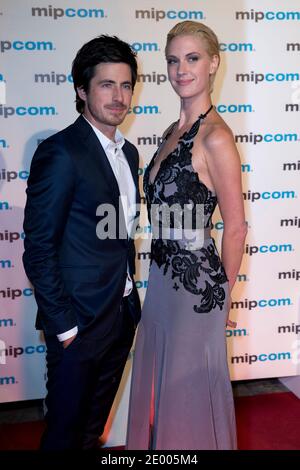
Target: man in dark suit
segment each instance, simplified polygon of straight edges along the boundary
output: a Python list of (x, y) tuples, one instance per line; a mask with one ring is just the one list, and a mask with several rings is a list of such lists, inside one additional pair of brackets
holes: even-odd
[[(102, 35), (86, 43), (78, 52), (73, 62), (72, 73), (76, 95), (76, 107), (80, 115), (73, 124), (42, 142), (33, 156), (28, 184), (24, 226), (25, 236), (25, 250), (23, 259), (26, 272), (34, 287), (38, 310), (36, 327), (43, 330), (47, 348), (47, 367), (46, 428), (41, 444), (42, 450), (89, 449), (96, 448), (111, 408), (134, 337), (135, 328), (140, 318), (140, 303), (134, 280), (135, 253), (134, 242), (130, 236), (134, 230), (139, 201), (138, 180), (138, 153), (136, 148), (123, 137), (117, 127), (126, 118), (137, 76), (137, 64), (135, 54), (128, 44), (115, 37)], [(116, 216), (107, 218), (107, 212)]]

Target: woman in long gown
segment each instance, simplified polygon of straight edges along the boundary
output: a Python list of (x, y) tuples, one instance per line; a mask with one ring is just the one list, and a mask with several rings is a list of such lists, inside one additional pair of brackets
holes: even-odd
[[(145, 174), (144, 185), (149, 215), (153, 228), (149, 281), (135, 348), (127, 434), (127, 449), (236, 449), (236, 437), (234, 405), (227, 362), (225, 330), (226, 325), (234, 327), (234, 323), (229, 320), (230, 296), (240, 266), (246, 232), (242, 195), (240, 161), (231, 131), (212, 106), (211, 92), (214, 79), (219, 63), (219, 44), (216, 36), (210, 28), (198, 22), (184, 21), (173, 27), (167, 36), (166, 55), (169, 79), (181, 102), (180, 118), (169, 127)], [(222, 243), (222, 262), (210, 234), (211, 218), (218, 202), (224, 224)]]

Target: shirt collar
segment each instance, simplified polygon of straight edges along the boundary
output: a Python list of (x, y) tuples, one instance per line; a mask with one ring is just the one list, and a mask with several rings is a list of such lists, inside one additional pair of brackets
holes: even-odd
[(115, 135), (115, 141), (110, 140), (107, 136), (106, 136), (87, 119), (84, 115), (82, 115), (86, 121), (87, 121), (94, 131), (100, 142), (105, 152), (110, 149), (112, 149), (116, 147), (117, 146), (119, 150), (122, 148), (125, 143), (125, 139), (123, 135), (119, 130), (117, 127)]

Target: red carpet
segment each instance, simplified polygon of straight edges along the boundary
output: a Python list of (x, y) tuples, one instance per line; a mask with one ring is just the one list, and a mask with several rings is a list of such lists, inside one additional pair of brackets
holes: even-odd
[[(238, 445), (240, 450), (300, 450), (300, 401), (296, 396), (291, 393), (274, 393), (268, 394), (235, 398), (238, 435)], [(44, 423), (40, 421), (36, 422), (32, 422), (12, 424), (4, 424), (0, 425), (0, 450), (32, 450), (37, 449), (41, 434), (44, 428)]]
[(235, 398), (238, 435), (238, 446), (240, 450), (300, 450), (300, 400), (293, 394), (289, 392), (287, 393), (278, 393), (241, 397)]
[(0, 451), (5, 450), (36, 450), (39, 445), (41, 435), (45, 427), (44, 421), (35, 421), (31, 422), (8, 424), (0, 424)]

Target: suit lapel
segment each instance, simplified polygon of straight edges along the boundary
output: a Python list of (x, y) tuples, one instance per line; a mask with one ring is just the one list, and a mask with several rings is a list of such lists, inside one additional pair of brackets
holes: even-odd
[(134, 159), (131, 154), (130, 148), (126, 140), (125, 139), (125, 143), (122, 149), (129, 165), (133, 179), (136, 189), (136, 203), (139, 203), (139, 190), (138, 186), (139, 182), (138, 179), (138, 175), (135, 164)]
[(109, 187), (111, 191), (112, 198), (114, 202), (117, 209), (118, 209), (119, 199), (120, 194), (118, 184), (114, 174), (107, 156), (100, 142), (92, 128), (86, 120), (81, 116), (75, 121), (74, 125), (79, 128), (78, 129), (81, 133), (83, 145), (87, 148), (88, 155), (94, 162), (103, 176)]
[[(95, 163), (101, 173), (104, 177), (104, 179), (109, 187), (111, 195), (117, 214), (119, 214), (120, 230), (125, 227), (125, 219), (120, 197), (119, 187), (110, 163), (106, 154), (100, 142), (92, 128), (82, 115), (80, 116), (73, 125), (75, 129), (81, 136), (81, 141), (86, 148), (89, 156)], [(138, 183), (139, 183), (134, 159), (131, 154), (132, 153), (128, 143), (125, 139), (125, 143), (122, 149), (129, 165), (135, 186), (136, 190), (136, 204), (140, 203)]]

